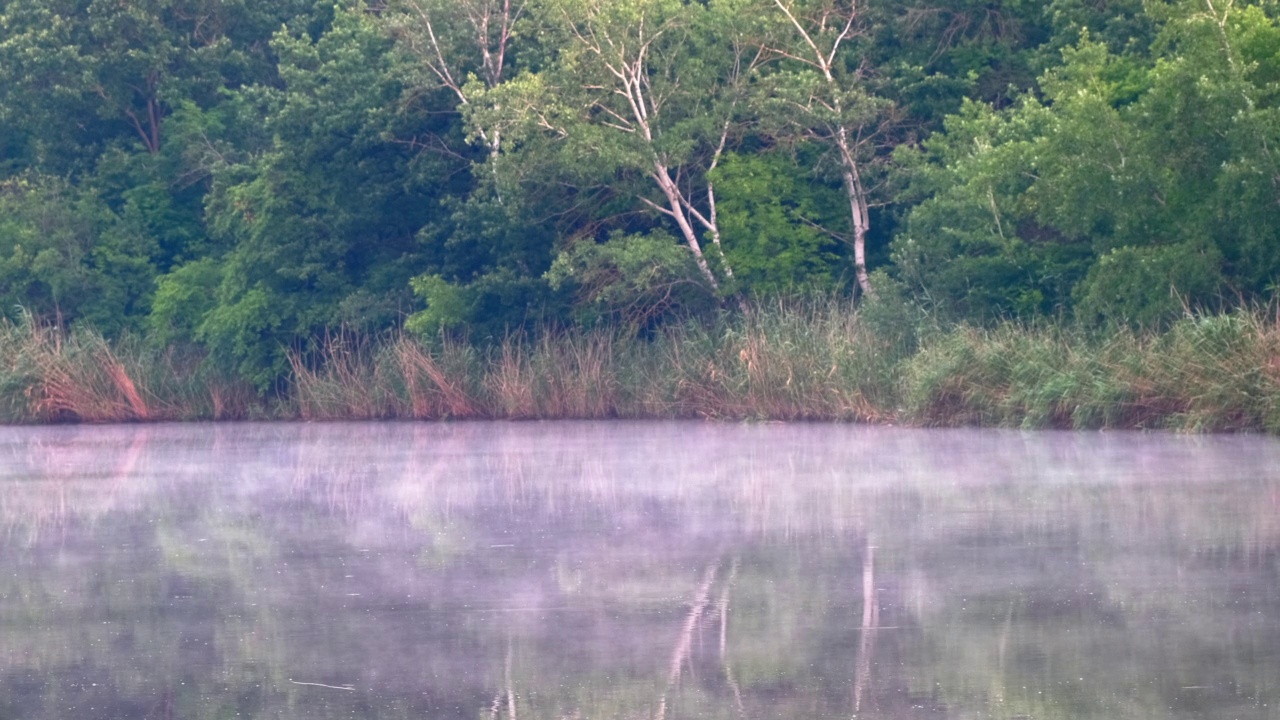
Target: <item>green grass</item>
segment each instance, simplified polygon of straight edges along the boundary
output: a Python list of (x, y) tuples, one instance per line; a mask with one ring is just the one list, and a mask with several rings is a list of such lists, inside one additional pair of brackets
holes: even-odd
[(1094, 334), (1059, 326), (1030, 327), (1009, 323), (992, 329), (958, 328), (934, 338), (904, 363), (901, 379), (903, 418), (920, 425), (987, 425), (1032, 428), (1154, 428), (1190, 431), (1280, 430), (1280, 325), (1259, 311), (1183, 319), (1164, 333), (1140, 333), (1126, 329)]

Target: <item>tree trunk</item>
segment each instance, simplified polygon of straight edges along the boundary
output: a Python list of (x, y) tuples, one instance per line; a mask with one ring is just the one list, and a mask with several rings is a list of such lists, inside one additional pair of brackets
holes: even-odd
[(655, 171), (653, 176), (667, 199), (669, 209), (668, 214), (674, 218), (688, 246), (693, 253), (700, 270), (713, 289), (719, 291), (719, 285), (706, 260), (698, 240), (697, 235), (684, 212), (679, 190), (671, 179), (666, 167), (660, 162), (654, 162)]
[(865, 192), (860, 176), (856, 159), (848, 142), (847, 131), (842, 125), (837, 131), (837, 143), (843, 168), (843, 178), (850, 205), (851, 221), (854, 237), (853, 242), (855, 273), (859, 288), (864, 295), (872, 296), (866, 264), (865, 242), (866, 234), (869, 228), (869, 216)]

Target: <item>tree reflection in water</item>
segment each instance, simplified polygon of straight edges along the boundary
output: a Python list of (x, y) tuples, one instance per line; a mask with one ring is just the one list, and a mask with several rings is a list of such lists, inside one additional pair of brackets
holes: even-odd
[(1280, 445), (1267, 438), (911, 430), (841, 426), (731, 426), (679, 423), (473, 423), (10, 428), (0, 431), (0, 717), (595, 718), (1236, 717), (1273, 715), (1276, 701), (1280, 524)]

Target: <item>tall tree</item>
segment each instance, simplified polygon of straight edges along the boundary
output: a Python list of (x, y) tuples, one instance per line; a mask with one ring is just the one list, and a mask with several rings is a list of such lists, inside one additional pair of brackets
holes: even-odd
[(13, 0), (0, 6), (0, 106), (25, 109), (6, 118), (32, 145), (30, 159), (57, 173), (82, 169), (106, 144), (129, 141), (150, 154), (161, 152), (167, 116), (183, 101), (195, 101), (205, 108), (221, 100), (220, 91), (256, 81), (269, 81), (274, 71), (266, 41), (283, 20), (297, 17), (305, 6), (300, 0), (257, 5), (229, 0), (141, 0), (122, 3), (109, 0)]
[[(554, 55), (542, 71), (521, 75), (486, 93), (486, 105), (471, 111), (472, 125), (479, 134), (507, 133), (513, 144), (512, 158), (549, 156), (561, 178), (587, 185), (601, 181), (625, 187), (641, 205), (671, 220), (693, 256), (704, 279), (714, 289), (733, 276), (723, 256), (714, 185), (708, 177), (735, 138), (746, 81), (759, 56), (733, 32), (739, 21), (719, 6), (678, 0), (549, 0), (539, 6), (538, 21), (553, 38)], [(707, 260), (707, 242), (714, 248), (715, 266)]]
[(924, 200), (907, 215), (906, 231), (894, 241), (894, 255), (899, 275), (939, 303), (976, 316), (1075, 309), (1079, 315), (1154, 325), (1180, 316), (1186, 305), (1217, 305), (1226, 299), (1264, 297), (1280, 275), (1280, 212), (1280, 120), (1280, 23), (1259, 4), (1223, 4), (1213, 0), (1189, 0), (1164, 7), (1153, 62), (1142, 63), (1087, 39), (1063, 52), (1063, 64), (1040, 77), (1041, 97), (1027, 95), (1017, 105), (999, 111), (973, 103), (948, 121), (947, 132), (928, 141), (916, 188)]
[(852, 246), (857, 283), (864, 293), (871, 293), (866, 260), (866, 238), (871, 226), (867, 167), (889, 119), (890, 102), (876, 96), (870, 84), (873, 71), (857, 52), (857, 42), (868, 32), (864, 12), (856, 0), (760, 0), (753, 13), (761, 19), (755, 39), (763, 56), (777, 61), (761, 76), (759, 109), (767, 124), (783, 139), (817, 140), (831, 148), (842, 179), (849, 209), (849, 241)]
[(265, 123), (272, 137), (264, 151), (217, 170), (208, 202), (209, 227), (217, 238), (231, 246), (220, 264), (220, 278), (202, 265), (166, 279), (165, 298), (184, 295), (173, 283), (218, 281), (216, 301), (195, 328), (196, 337), (261, 387), (269, 387), (285, 369), (284, 348), (292, 344), (305, 347), (328, 328), (342, 326), (369, 332), (393, 326), (409, 303), (409, 280), (417, 267), (415, 232), (429, 219), (441, 193), (449, 191), (450, 174), (439, 163), (399, 141), (412, 127), (431, 131), (433, 119), (421, 106), (405, 111), (402, 102), (405, 87), (388, 37), (361, 2), (338, 10), (331, 25), (315, 38), (309, 33), (282, 29), (273, 41), (284, 89), (249, 88), (246, 95), (267, 95)]
[[(507, 75), (517, 27), (525, 13), (525, 0), (392, 0), (381, 14), (381, 18), (397, 40), (398, 45), (417, 61), (412, 67), (416, 76), (411, 84), (416, 88), (436, 87), (447, 91), (460, 107), (469, 105), (482, 90), (497, 87)], [(501, 135), (498, 129), (476, 128), (478, 138), (491, 155), (496, 155), (501, 145)]]

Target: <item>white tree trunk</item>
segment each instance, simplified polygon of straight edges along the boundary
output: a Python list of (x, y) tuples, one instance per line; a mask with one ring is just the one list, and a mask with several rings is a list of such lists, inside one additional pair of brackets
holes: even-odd
[(848, 145), (846, 128), (840, 126), (837, 139), (843, 167), (843, 179), (850, 206), (851, 223), (854, 235), (853, 242), (855, 273), (859, 288), (864, 294), (870, 296), (872, 292), (866, 265), (865, 240), (869, 225), (869, 214), (865, 192), (861, 180), (857, 162)]
[[(853, 241), (855, 273), (860, 290), (867, 295), (872, 294), (866, 267), (865, 239), (869, 226), (868, 206), (855, 147), (851, 142), (849, 130), (845, 123), (838, 84), (832, 70), (842, 43), (856, 34), (857, 8), (856, 2), (846, 10), (839, 10), (836, 4), (828, 6), (818, 21), (822, 31), (842, 27), (832, 40), (827, 53), (818, 47), (815, 36), (821, 39), (823, 32), (814, 33), (807, 29), (793, 10), (792, 0), (773, 0), (774, 4), (796, 31), (807, 50), (778, 47), (770, 48), (780, 55), (803, 63), (820, 71), (832, 94), (823, 104), (832, 111), (836, 119), (829, 127), (829, 136), (836, 144), (842, 169), (843, 182), (850, 204), (850, 216)], [(812, 59), (803, 56), (812, 53)]]
[(701, 272), (712, 288), (718, 291), (719, 285), (704, 256), (696, 233), (684, 211), (684, 202), (679, 189), (671, 179), (666, 167), (659, 162), (655, 162), (655, 170), (653, 177), (666, 197), (668, 202), (667, 214), (674, 218), (684, 238), (687, 245), (690, 249)]

